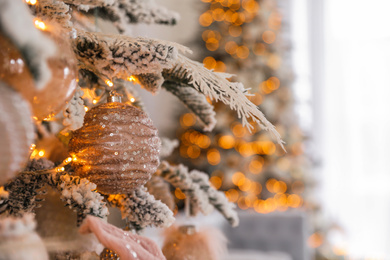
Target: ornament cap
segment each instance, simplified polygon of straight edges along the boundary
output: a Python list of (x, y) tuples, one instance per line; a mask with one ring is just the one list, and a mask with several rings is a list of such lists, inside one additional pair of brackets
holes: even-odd
[(180, 226), (179, 229), (180, 232), (184, 234), (191, 235), (195, 234), (196, 232), (196, 227), (193, 225), (183, 225), (185, 226)]
[(118, 102), (118, 103), (122, 102), (121, 96), (117, 93), (113, 91), (111, 91), (110, 90), (109, 95), (107, 98), (107, 102)]

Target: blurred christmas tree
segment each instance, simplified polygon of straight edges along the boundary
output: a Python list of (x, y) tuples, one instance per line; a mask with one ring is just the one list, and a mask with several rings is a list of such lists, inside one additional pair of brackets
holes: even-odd
[(304, 150), (305, 133), (301, 129), (294, 111), (294, 103), (292, 86), (293, 74), (291, 67), (287, 24), (276, 0), (202, 0), (205, 9), (199, 18), (202, 41), (197, 43), (200, 47), (204, 66), (218, 72), (231, 72), (237, 74), (233, 79), (243, 82), (253, 95), (249, 99), (265, 113), (285, 141), (286, 153), (266, 134), (253, 124), (253, 131), (248, 131), (239, 121), (236, 115), (216, 102), (214, 106), (217, 113), (217, 123), (213, 133), (206, 133), (204, 128), (196, 123), (196, 117), (191, 113), (182, 114), (180, 119), (181, 127), (178, 133), (181, 160), (187, 165), (210, 173), (210, 180), (217, 189), (223, 190), (230, 201), (237, 202), (239, 208), (264, 214), (276, 211), (284, 211), (297, 208), (309, 212), (312, 229), (308, 242), (309, 246), (316, 249), (316, 259), (330, 258), (329, 246), (326, 240), (326, 233), (329, 227), (323, 223), (319, 206), (313, 198), (314, 180), (310, 172), (311, 162)]

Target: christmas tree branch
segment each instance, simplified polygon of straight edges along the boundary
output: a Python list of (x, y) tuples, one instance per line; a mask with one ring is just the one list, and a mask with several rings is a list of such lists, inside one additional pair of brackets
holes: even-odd
[(171, 225), (174, 221), (173, 213), (165, 204), (160, 201), (155, 199), (154, 196), (148, 193), (145, 187), (141, 187), (126, 195), (111, 195), (106, 199), (111, 205), (116, 207), (120, 209), (122, 214), (122, 218), (127, 220), (134, 226), (142, 228), (149, 226), (163, 227), (167, 227)]
[(72, 25), (70, 11), (70, 7), (66, 4), (64, 2), (52, 0), (38, 0), (36, 6), (31, 6), (34, 15), (40, 19), (44, 21), (49, 21), (51, 25), (54, 22), (61, 26), (65, 29), (66, 27), (69, 31)]
[(81, 68), (89, 70), (106, 80), (112, 80), (114, 78), (128, 79), (131, 75), (137, 75), (145, 73), (160, 73), (163, 69), (172, 68), (177, 57), (177, 49), (169, 45), (160, 43), (159, 41), (143, 38), (133, 38), (126, 36), (112, 36), (98, 33), (80, 32), (74, 42), (74, 50), (80, 64)]
[(4, 190), (9, 193), (7, 200), (4, 200), (5, 210), (8, 214), (18, 216), (22, 215), (27, 212), (32, 212), (38, 206), (37, 203), (41, 200), (36, 197), (46, 192), (43, 186), (47, 184), (58, 190), (61, 194), (61, 198), (70, 208), (74, 208), (79, 215), (80, 220), (88, 214), (103, 218), (108, 215), (108, 210), (104, 202), (104, 197), (95, 191), (96, 185), (83, 178), (76, 176), (72, 176), (63, 172), (55, 172), (59, 167), (54, 168), (54, 164), (49, 160), (40, 158), (39, 160), (34, 159), (30, 161), (25, 171), (20, 173), (17, 177), (10, 181), (4, 186)]
[(48, 184), (59, 191), (61, 194), (61, 200), (65, 202), (66, 206), (72, 209), (73, 208), (78, 214), (78, 223), (81, 224), (82, 220), (88, 215), (96, 216), (102, 218), (106, 218), (108, 215), (108, 209), (104, 201), (104, 197), (100, 193), (96, 192), (96, 184), (92, 183), (85, 178), (81, 178), (77, 176), (72, 176), (68, 174), (54, 173), (48, 176), (47, 181)]
[(193, 182), (188, 173), (188, 168), (183, 165), (173, 166), (164, 160), (160, 165), (159, 169), (156, 173), (159, 175), (176, 188), (180, 189), (189, 197), (190, 203), (190, 212), (191, 216), (195, 216), (199, 211), (206, 215), (210, 213), (213, 209), (211, 205), (209, 204), (207, 194), (202, 190), (198, 184)]
[(162, 72), (165, 80), (186, 84), (191, 86), (209, 98), (221, 101), (225, 104), (229, 105), (231, 109), (236, 110), (239, 118), (242, 118), (242, 122), (250, 131), (253, 127), (248, 120), (250, 118), (257, 124), (264, 129), (271, 132), (275, 137), (277, 141), (284, 150), (283, 142), (279, 134), (271, 123), (267, 120), (263, 114), (247, 97), (247, 91), (241, 83), (230, 82), (226, 78), (228, 74), (216, 73), (207, 69), (201, 64), (191, 60), (180, 54), (179, 53), (175, 66), (171, 69), (167, 69)]
[(175, 208), (175, 203), (173, 195), (170, 190), (170, 186), (162, 177), (155, 175), (153, 175), (151, 179), (145, 184), (146, 189), (147, 188), (148, 192), (154, 196), (156, 200), (159, 200), (168, 206), (168, 208), (172, 210), (172, 212)]
[(170, 25), (175, 25), (179, 19), (179, 15), (175, 12), (167, 10), (166, 8), (160, 5), (156, 4), (154, 0), (117, 0), (116, 5), (120, 7), (125, 13), (129, 23), (161, 24)]
[(172, 154), (173, 150), (179, 146), (179, 142), (177, 139), (173, 139), (173, 140), (163, 137), (161, 137), (161, 146), (160, 157), (163, 158), (170, 156)]
[(233, 203), (229, 202), (223, 192), (217, 190), (212, 186), (210, 185), (209, 178), (207, 174), (196, 170), (191, 170), (190, 175), (191, 179), (200, 186), (202, 190), (206, 192), (208, 196), (210, 204), (212, 204), (229, 222), (233, 227), (238, 226), (239, 220), (236, 210), (235, 211), (236, 205)]
[[(210, 213), (210, 209), (215, 208), (227, 219), (232, 226), (238, 226), (239, 220), (235, 208), (235, 204), (228, 201), (222, 192), (218, 191), (211, 186), (208, 180), (208, 175), (202, 172), (194, 170), (189, 173), (187, 168), (182, 165), (174, 166), (169, 165), (165, 160), (160, 164), (160, 168), (157, 173), (174, 186), (181, 189), (190, 198), (190, 211), (191, 215), (198, 213), (193, 210), (194, 204), (204, 213)], [(202, 207), (207, 210), (202, 211)]]
[(180, 101), (183, 102), (186, 107), (197, 116), (200, 121), (204, 126), (203, 131), (212, 131), (216, 123), (215, 114), (216, 116), (213, 106), (209, 103), (204, 95), (188, 85), (170, 81), (164, 81), (163, 87), (174, 95), (177, 96)]
[(84, 94), (82, 90), (78, 87), (75, 93), (75, 94), (72, 98), (68, 103), (63, 113), (64, 117), (63, 124), (65, 127), (64, 131), (70, 130), (73, 131), (78, 129), (81, 128), (84, 122), (84, 117), (86, 112), (84, 108), (84, 102), (82, 98), (83, 94)]

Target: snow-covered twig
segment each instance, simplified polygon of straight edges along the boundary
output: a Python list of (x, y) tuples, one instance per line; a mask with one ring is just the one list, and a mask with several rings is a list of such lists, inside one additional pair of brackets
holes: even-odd
[(159, 139), (161, 139), (161, 146), (160, 157), (163, 158), (170, 156), (172, 154), (173, 150), (179, 146), (179, 142), (177, 139), (173, 139), (173, 140), (163, 137)]
[(149, 73), (147, 74), (143, 74), (137, 75), (137, 79), (142, 86), (148, 91), (154, 94), (156, 94), (161, 88), (164, 82), (164, 79), (161, 73), (157, 73), (153, 74)]
[(199, 211), (206, 215), (212, 212), (213, 207), (209, 204), (207, 194), (202, 190), (198, 184), (193, 182), (188, 173), (188, 168), (183, 165), (172, 166), (168, 162), (164, 161), (160, 164), (157, 174), (164, 178), (168, 182), (176, 188), (180, 189), (189, 197), (190, 203), (190, 215), (195, 216)]
[(143, 23), (150, 24), (154, 23), (158, 24), (175, 25), (179, 19), (179, 15), (175, 12), (167, 10), (165, 7), (156, 4), (154, 0), (117, 0), (117, 3), (120, 7), (125, 13), (128, 18), (130, 23)]
[(175, 66), (171, 69), (162, 71), (165, 80), (187, 84), (191, 86), (208, 97), (224, 103), (230, 106), (230, 108), (236, 110), (239, 118), (242, 118), (243, 126), (244, 124), (250, 131), (253, 127), (248, 120), (250, 118), (261, 127), (266, 130), (271, 132), (275, 137), (277, 141), (284, 150), (283, 142), (279, 134), (271, 123), (267, 120), (263, 114), (247, 97), (247, 91), (241, 83), (231, 82), (226, 79), (231, 75), (220, 73), (216, 73), (206, 68), (200, 63), (191, 60), (179, 53)]
[(113, 5), (116, 1), (114, 0), (63, 0), (65, 3), (77, 6), (82, 10), (87, 11), (91, 8), (100, 7), (109, 6)]
[(167, 81), (163, 83), (163, 87), (174, 95), (177, 96), (180, 101), (184, 103), (184, 105), (196, 115), (200, 121), (204, 126), (203, 131), (212, 131), (216, 123), (215, 114), (216, 116), (213, 106), (209, 103), (204, 95), (192, 87), (185, 84)]
[(207, 214), (214, 208), (216, 208), (229, 222), (233, 226), (237, 226), (239, 222), (234, 203), (230, 203), (226, 198), (222, 192), (218, 191), (211, 186), (209, 182), (208, 175), (202, 172), (195, 170), (188, 172), (188, 169), (184, 165), (172, 166), (164, 160), (161, 164), (157, 173), (161, 176), (175, 187), (179, 188), (189, 196), (191, 215), (197, 214), (196, 207), (194, 212), (193, 204), (197, 205), (201, 212), (206, 213), (202, 210), (202, 206), (205, 210)]
[(236, 210), (235, 211), (236, 205), (233, 203), (229, 202), (223, 192), (217, 190), (210, 185), (209, 178), (207, 174), (196, 170), (191, 170), (190, 175), (191, 179), (196, 183), (200, 185), (201, 189), (207, 193), (209, 200), (210, 204), (212, 204), (229, 222), (233, 227), (238, 226), (239, 220)]
[(161, 201), (169, 207), (169, 209), (174, 210), (175, 206), (175, 203), (173, 195), (170, 190), (170, 186), (162, 177), (155, 175), (153, 175), (151, 179), (145, 184), (145, 186), (150, 194), (152, 194), (155, 198), (156, 199)]
[(113, 206), (118, 207), (121, 211), (123, 219), (127, 219), (129, 222), (135, 226), (142, 228), (149, 226), (163, 227), (167, 227), (171, 225), (174, 221), (173, 213), (165, 204), (160, 201), (155, 199), (154, 196), (148, 193), (145, 187), (141, 187), (135, 190), (131, 194), (123, 195), (110, 195), (107, 200)]
[(78, 221), (79, 225), (86, 215), (91, 215), (96, 216), (101, 218), (105, 218), (109, 215), (108, 209), (104, 201), (104, 197), (96, 191), (96, 184), (92, 183), (85, 178), (81, 178), (77, 176), (72, 176), (68, 174), (57, 173), (53, 173), (48, 176), (48, 184), (60, 191), (61, 195), (60, 197), (62, 201), (64, 201), (69, 208), (73, 209), (77, 212), (79, 217)]
[(84, 102), (82, 98), (83, 94), (84, 94), (82, 90), (81, 90), (79, 86), (76, 91), (74, 96), (72, 98), (68, 103), (63, 113), (64, 115), (63, 125), (66, 127), (64, 130), (69, 130), (73, 131), (78, 129), (81, 128), (84, 122), (85, 111), (84, 106)]
[(126, 36), (113, 36), (97, 33), (84, 32), (78, 34), (78, 36), (74, 41), (74, 50), (81, 67), (91, 71), (105, 79), (111, 79), (116, 78), (127, 79), (132, 75), (137, 75), (147, 73), (160, 73), (164, 69), (172, 68), (177, 58), (177, 49), (167, 44), (162, 44), (158, 41), (144, 38), (133, 38)]
[(38, 207), (37, 202), (41, 201), (37, 197), (37, 196), (44, 193), (42, 189), (46, 182), (46, 176), (43, 174), (32, 174), (32, 172), (38, 172), (47, 169), (53, 168), (54, 164), (50, 161), (42, 158), (38, 160), (34, 159), (30, 161), (25, 169), (25, 172), (20, 173), (17, 177), (11, 180), (6, 184), (5, 184), (4, 188), (9, 194), (8, 199), (6, 202), (5, 209), (8, 214), (15, 216), (21, 216), (25, 213), (33, 212), (35, 207)]
[(71, 20), (70, 9), (68, 5), (63, 2), (55, 0), (39, 0), (36, 5), (33, 9), (34, 15), (40, 19), (46, 22), (47, 20), (51, 25), (54, 22), (59, 25), (63, 28), (69, 29), (72, 25)]

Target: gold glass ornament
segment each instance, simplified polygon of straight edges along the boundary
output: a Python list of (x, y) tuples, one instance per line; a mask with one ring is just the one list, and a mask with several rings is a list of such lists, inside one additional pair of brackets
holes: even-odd
[[(74, 132), (72, 138), (69, 143), (69, 150), (72, 157), (76, 174), (89, 180), (97, 185), (97, 188), (100, 192), (110, 194), (126, 194), (138, 187), (145, 184), (156, 170), (159, 163), (159, 155), (161, 143), (157, 131), (148, 115), (136, 107), (126, 104), (118, 102), (109, 102), (91, 109), (86, 114), (83, 127)], [(111, 101), (115, 101), (111, 96)]]
[(16, 46), (7, 38), (0, 34), (0, 79), (5, 82), (19, 92), (29, 102), (32, 107), (32, 114), (38, 119), (43, 119), (57, 113), (64, 108), (66, 102), (70, 100), (76, 89), (77, 84), (76, 80), (77, 74), (77, 62), (70, 44), (70, 41), (57, 32), (45, 31), (45, 34), (49, 36), (57, 45), (57, 51), (56, 56), (48, 59), (48, 65), (51, 72), (51, 78), (47, 84), (38, 91), (34, 85), (34, 80), (30, 71), (22, 55)]

